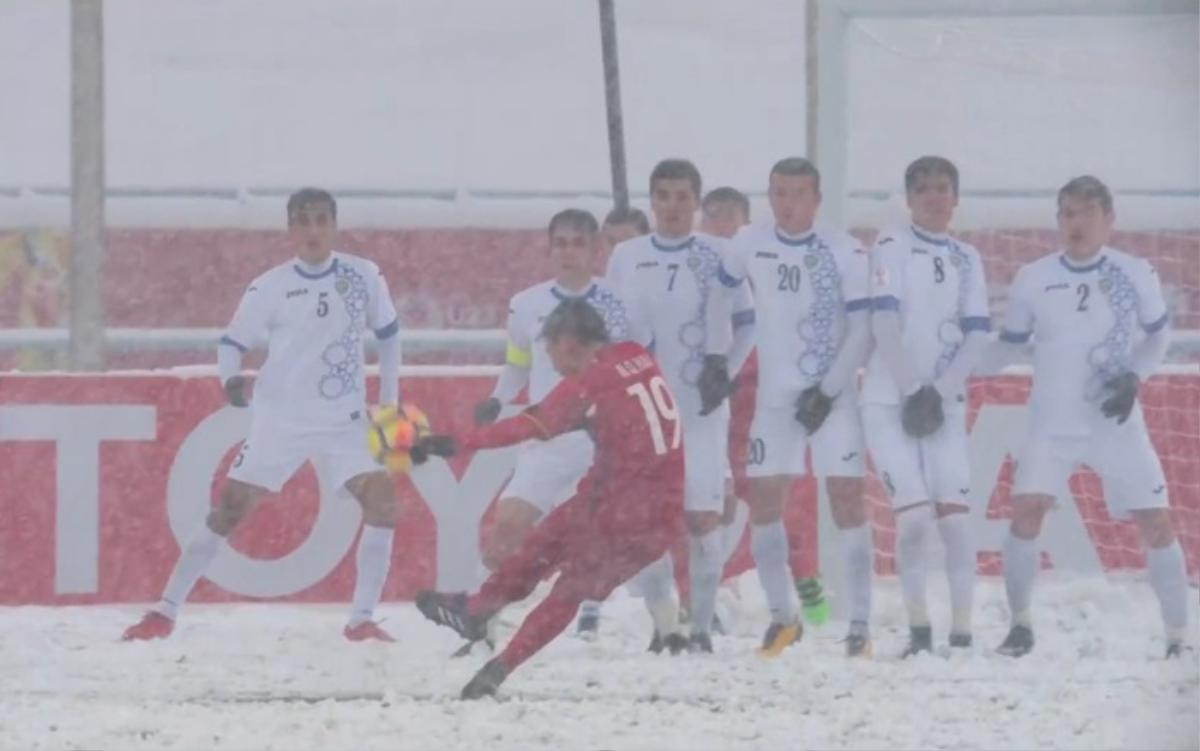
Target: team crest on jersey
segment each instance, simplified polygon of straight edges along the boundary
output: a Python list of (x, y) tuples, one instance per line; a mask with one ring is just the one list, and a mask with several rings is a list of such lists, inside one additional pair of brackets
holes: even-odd
[(962, 260), (958, 255), (953, 255), (953, 253), (950, 257), (950, 261), (953, 266), (957, 268), (961, 266)]
[(1106, 293), (1110, 291), (1112, 287), (1112, 280), (1107, 277), (1103, 277), (1099, 282), (1099, 287), (1101, 291)]
[(335, 288), (338, 294), (344, 296), (346, 295), (350, 288), (350, 282), (346, 279), (340, 278), (335, 281)]
[(695, 255), (690, 255), (687, 260), (687, 265), (690, 270), (694, 271), (698, 269), (701, 263), (701, 259)]
[(809, 269), (813, 269), (817, 266), (819, 262), (819, 258), (815, 255), (806, 255), (805, 258), (805, 264)]

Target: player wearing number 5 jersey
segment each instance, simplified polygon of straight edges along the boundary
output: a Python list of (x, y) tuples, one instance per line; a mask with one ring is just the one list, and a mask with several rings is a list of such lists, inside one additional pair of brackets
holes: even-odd
[(1031, 595), (1039, 559), (1037, 541), (1045, 513), (1067, 490), (1068, 479), (1080, 463), (1090, 465), (1103, 480), (1105, 498), (1113, 517), (1133, 517), (1145, 546), (1151, 582), (1159, 599), (1166, 628), (1168, 657), (1180, 654), (1187, 621), (1187, 586), (1183, 554), (1172, 527), (1164, 471), (1149, 437), (1137, 396), (1139, 385), (1153, 374), (1166, 353), (1169, 338), (1167, 310), (1156, 272), (1149, 263), (1106, 246), (1114, 218), (1111, 193), (1101, 181), (1088, 175), (1068, 181), (1058, 195), (1058, 219), (1064, 249), (1022, 266), (1011, 285), (1003, 332), (984, 363), (990, 371), (999, 367), (1028, 341), (1033, 340), (1034, 370), (1027, 434), (1018, 459), (1013, 491), (1011, 528), (1004, 547), (1004, 570), (1013, 625), (999, 652), (1018, 657), (1032, 649)]
[[(366, 440), (368, 422), (363, 343), (369, 335), (380, 340), (380, 404), (398, 403), (399, 325), (386, 282), (377, 266), (368, 260), (336, 251), (336, 203), (328, 192), (310, 188), (298, 191), (288, 200), (288, 238), (298, 257), (264, 273), (250, 284), (218, 348), (218, 371), (228, 400), (233, 407), (251, 407), (250, 430), (231, 468), (218, 503), (183, 550), (158, 606), (125, 633), (127, 641), (163, 637), (170, 633), (177, 611), (195, 584), (217, 557), (223, 542), (265, 493), (276, 492), (309, 459), (330, 488), (344, 488), (362, 504), (364, 525), (357, 553), (357, 577), (351, 617), (344, 633), (350, 640), (393, 640), (370, 619), (388, 574), (397, 508), (389, 474), (370, 456)], [(268, 354), (255, 383), (252, 402), (247, 401), (240, 357), (248, 348), (265, 346)]]
[(583, 600), (603, 601), (612, 590), (664, 555), (673, 540), (682, 532), (684, 468), (681, 419), (662, 373), (646, 348), (631, 342), (610, 344), (603, 317), (583, 299), (563, 301), (546, 320), (543, 336), (549, 356), (565, 378), (542, 400), (521, 414), (457, 437), (433, 436), (422, 443), (417, 450), (438, 455), (511, 445), (531, 439), (545, 440), (577, 430), (587, 430), (595, 442), (595, 461), (574, 496), (553, 510), (472, 596), (425, 592), (417, 595), (417, 606), (431, 620), (451, 627), (471, 641), (483, 637), (486, 622), (499, 608), (527, 597), (539, 582), (556, 571), (559, 575), (547, 597), (531, 612), (502, 652), (487, 664), (463, 690), (463, 699), (492, 694), (503, 678), (567, 627)]

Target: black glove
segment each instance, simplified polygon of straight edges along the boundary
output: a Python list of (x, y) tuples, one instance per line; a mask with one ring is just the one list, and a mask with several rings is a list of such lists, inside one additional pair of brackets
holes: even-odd
[(453, 437), (446, 435), (430, 435), (418, 439), (410, 449), (410, 457), (414, 465), (421, 465), (431, 456), (450, 457), (457, 453), (457, 446)]
[(902, 424), (906, 433), (915, 438), (924, 438), (936, 432), (944, 422), (944, 417), (941, 394), (932, 385), (925, 385), (908, 397), (903, 406), (902, 415)]
[(241, 375), (236, 375), (231, 377), (224, 383), (223, 388), (227, 401), (232, 407), (243, 408), (248, 406), (248, 401), (245, 395), (246, 378)]
[(795, 419), (803, 425), (809, 435), (814, 434), (821, 426), (832, 410), (834, 398), (823, 393), (819, 384), (814, 384), (801, 392), (795, 404), (796, 409)]
[(498, 398), (490, 397), (479, 402), (474, 409), (474, 421), (477, 426), (482, 426), (492, 424), (497, 418), (502, 408), (502, 403)]
[(1110, 379), (1104, 386), (1111, 395), (1100, 405), (1104, 417), (1117, 418), (1118, 424), (1123, 424), (1128, 418), (1136, 402), (1140, 384), (1140, 378), (1133, 372), (1128, 372)]
[(704, 365), (697, 382), (701, 400), (701, 408), (700, 415), (706, 415), (717, 409), (733, 389), (731, 380), (728, 373), (727, 358), (723, 355), (709, 354), (704, 357)]

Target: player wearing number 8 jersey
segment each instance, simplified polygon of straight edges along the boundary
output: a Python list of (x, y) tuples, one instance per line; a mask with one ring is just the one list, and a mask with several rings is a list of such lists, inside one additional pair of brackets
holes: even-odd
[(874, 246), (871, 261), (873, 355), (869, 361), (861, 395), (864, 433), (876, 467), (891, 497), (896, 516), (898, 569), (910, 623), (910, 643), (906, 654), (931, 650), (931, 630), (926, 605), (926, 542), (935, 524), (945, 547), (952, 613), (951, 647), (968, 647), (971, 643), (971, 615), (977, 556), (969, 538), (970, 482), (966, 429), (966, 381), (986, 347), (990, 323), (985, 276), (978, 250), (946, 234), (958, 200), (958, 171), (951, 161), (937, 156), (917, 158), (905, 171), (905, 187), (912, 222), (908, 227), (882, 233)]
[(573, 496), (550, 513), (472, 596), (424, 592), (417, 596), (418, 608), (433, 621), (452, 627), (467, 639), (480, 639), (490, 616), (506, 604), (525, 599), (546, 576), (559, 572), (550, 594), (531, 612), (502, 652), (482, 669), (462, 693), (465, 699), (489, 694), (516, 667), (565, 629), (583, 600), (602, 601), (615, 588), (664, 555), (683, 527), (683, 474), (682, 427), (673, 396), (652, 356), (641, 345), (629, 341), (610, 345), (602, 316), (583, 299), (563, 301), (547, 319), (543, 335), (549, 356), (564, 378), (543, 400), (518, 415), (453, 438), (438, 435), (422, 443), (422, 450), (441, 455), (510, 445), (532, 439), (545, 440), (576, 430), (588, 430), (595, 443), (595, 462)]

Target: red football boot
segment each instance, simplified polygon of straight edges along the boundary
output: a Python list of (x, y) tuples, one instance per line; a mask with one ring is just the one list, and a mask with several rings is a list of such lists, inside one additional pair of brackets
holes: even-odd
[(396, 640), (379, 626), (375, 621), (365, 621), (353, 627), (347, 625), (344, 629), (344, 635), (348, 640), (357, 642), (359, 641), (376, 640), (386, 642), (395, 642)]
[(166, 638), (173, 632), (174, 621), (161, 613), (154, 611), (148, 611), (139, 622), (126, 629), (122, 636), (122, 641), (139, 641)]

